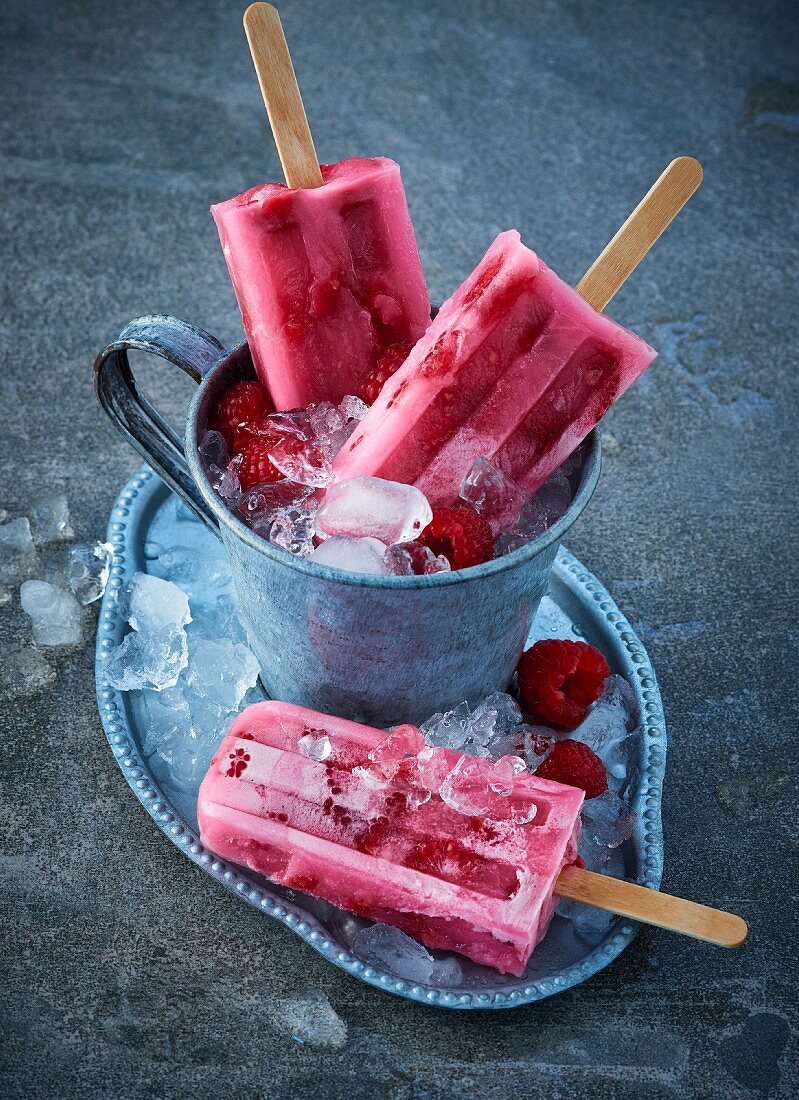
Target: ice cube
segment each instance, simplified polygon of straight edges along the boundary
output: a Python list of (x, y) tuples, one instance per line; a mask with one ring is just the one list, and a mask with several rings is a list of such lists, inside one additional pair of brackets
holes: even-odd
[(606, 679), (600, 701), (609, 705), (622, 708), (626, 714), (626, 722), (627, 730), (631, 732), (636, 729), (640, 721), (640, 708), (634, 690), (625, 678), (614, 673)]
[(235, 504), (241, 491), (239, 473), (242, 462), (242, 457), (239, 453), (224, 468), (212, 467), (209, 471), (209, 479), (213, 488), (224, 501), (229, 504)]
[(586, 744), (601, 758), (610, 778), (623, 781), (627, 774), (630, 752), (635, 743), (629, 731), (635, 728), (638, 710), (634, 694), (629, 688), (630, 696), (626, 696), (618, 681), (629, 687), (621, 677), (610, 677), (613, 682), (600, 699), (592, 706), (583, 722), (570, 736)]
[(363, 961), (372, 966), (386, 971), (399, 978), (415, 983), (428, 984), (431, 980), (436, 965), (432, 956), (421, 944), (395, 927), (383, 924), (375, 924), (357, 931), (352, 942), (352, 951)]
[(547, 757), (556, 743), (556, 739), (549, 728), (540, 726), (525, 725), (517, 728), (522, 733), (524, 742), (523, 754), (529, 768), (534, 771)]
[(387, 779), (391, 779), (396, 773), (401, 763), (409, 757), (416, 756), (425, 746), (423, 735), (419, 729), (413, 725), (405, 724), (397, 727), (392, 731), (368, 753), (368, 758), (382, 773)]
[(158, 691), (148, 687), (142, 691), (149, 718), (142, 747), (145, 756), (149, 756), (171, 740), (179, 737), (187, 740), (193, 735), (190, 710), (181, 687), (176, 685)]
[(463, 702), (450, 711), (433, 715), (420, 727), (428, 745), (435, 747), (462, 750), (466, 744), (470, 734), (471, 711), (467, 702)]
[(512, 528), (519, 518), (527, 497), (525, 491), (498, 469), (486, 457), (478, 457), (466, 475), (461, 485), (460, 494), (461, 498), (474, 507), (490, 524), (495, 537), (505, 530)]
[(285, 509), (276, 516), (269, 526), (268, 535), (269, 541), (292, 554), (305, 557), (312, 555), (316, 546), (314, 540), (316, 525), (315, 510), (302, 506)]
[(326, 760), (332, 752), (332, 747), (328, 734), (323, 730), (318, 730), (309, 728), (299, 740), (298, 745), (301, 755), (318, 762)]
[(220, 472), (226, 469), (230, 460), (230, 456), (226, 441), (222, 435), (216, 431), (209, 430), (205, 432), (198, 447), (199, 456), (207, 472)]
[(38, 580), (24, 581), (20, 589), (20, 596), (23, 609), (32, 619), (34, 641), (39, 645), (48, 647), (73, 646), (80, 644), (82, 637), (82, 608), (73, 595), (47, 582)]
[(568, 478), (562, 469), (558, 469), (538, 490), (533, 498), (545, 516), (548, 527), (558, 520), (566, 511), (571, 503), (572, 491)]
[(342, 535), (377, 538), (387, 545), (405, 542), (416, 538), (432, 520), (432, 510), (425, 496), (416, 487), (369, 476), (363, 476), (334, 484), (328, 488), (317, 514), (317, 528), (330, 536)]
[(594, 946), (601, 942), (615, 919), (614, 915), (595, 907), (567, 899), (560, 899), (556, 911), (558, 915), (571, 923), (575, 933), (579, 938)]
[(447, 572), (451, 570), (451, 565), (447, 558), (443, 555), (436, 556), (430, 548), (416, 541), (397, 543), (387, 549), (385, 559), (388, 572), (392, 575), (404, 576), (411, 575), (429, 575), (441, 572)]
[(631, 837), (635, 825), (636, 815), (632, 808), (612, 790), (607, 790), (600, 796), (586, 801), (581, 812), (582, 820), (582, 832), (579, 849), (586, 866), (593, 870), (601, 866), (608, 860), (615, 850)]
[(451, 766), (444, 753), (441, 750), (428, 745), (417, 754), (417, 773), (420, 780), (428, 790), (434, 793), (438, 792), (443, 781), (449, 774)]
[(245, 645), (200, 638), (192, 641), (189, 651), (189, 665), (186, 677), (187, 690), (202, 697), (226, 712), (237, 708), (248, 690), (256, 684), (260, 670), (257, 659)]
[(314, 438), (304, 439), (297, 435), (285, 434), (269, 442), (267, 453), (271, 462), (286, 478), (301, 485), (320, 487), (327, 486), (333, 478), (330, 462)]
[(188, 665), (188, 650), (185, 630), (180, 626), (169, 624), (157, 630), (138, 631), (134, 629), (127, 634), (120, 645), (108, 653), (104, 665), (104, 675), (110, 685), (120, 691), (127, 691), (148, 688), (158, 691), (174, 686), (177, 682), (181, 672)]
[(38, 568), (38, 557), (33, 541), (29, 520), (24, 517), (0, 525), (0, 584), (15, 584), (32, 576)]
[(369, 574), (386, 574), (385, 556), (386, 545), (374, 537), (356, 538), (344, 536), (335, 536), (325, 540), (313, 553), (312, 560), (316, 562), (344, 570)]
[(160, 568), (166, 575), (166, 579), (180, 588), (188, 599), (192, 609), (214, 603), (218, 596), (228, 591), (232, 584), (228, 562), (220, 543), (209, 550), (180, 545), (175, 545), (161, 551), (158, 559)]
[(500, 534), (495, 544), (495, 552), (499, 554), (507, 554), (526, 545), (544, 533), (548, 526), (548, 519), (546, 513), (534, 496), (525, 503), (518, 519), (511, 527)]
[(51, 542), (69, 540), (74, 537), (74, 532), (70, 524), (70, 515), (66, 496), (62, 494), (45, 494), (37, 499), (31, 508), (31, 523), (35, 542), (38, 546)]
[(462, 967), (456, 958), (451, 956), (435, 962), (431, 978), (431, 984), (442, 987), (453, 988), (461, 986), (463, 979)]
[(494, 692), (479, 703), (471, 715), (470, 724), (471, 739), (475, 744), (493, 755), (492, 748), (498, 739), (502, 738), (522, 722), (521, 710), (515, 699), (504, 692)]
[(281, 1033), (292, 1038), (295, 1042), (317, 1048), (340, 1049), (347, 1043), (347, 1025), (336, 1013), (324, 993), (315, 991), (298, 995), (274, 998), (269, 1002), (267, 1011), (272, 1026)]
[(56, 679), (56, 671), (37, 650), (31, 647), (5, 646), (0, 664), (0, 700), (7, 701), (33, 696), (53, 685)]
[(359, 422), (365, 415), (368, 410), (366, 403), (359, 397), (351, 395), (346, 395), (342, 400), (339, 407), (346, 420), (350, 421)]
[(452, 809), (460, 813), (471, 816), (485, 816), (492, 806), (493, 800), (488, 778), (489, 774), (485, 761), (470, 755), (463, 755), (441, 784), (439, 791), (440, 797)]
[(68, 574), (69, 584), (74, 595), (82, 605), (88, 605), (102, 597), (106, 589), (114, 554), (114, 549), (112, 543), (98, 542), (91, 546), (77, 546), (70, 549), (70, 561)]
[(188, 598), (182, 590), (171, 582), (146, 573), (137, 572), (131, 578), (122, 601), (127, 620), (135, 630), (145, 632), (157, 632), (171, 626), (181, 628), (191, 620)]
[(287, 479), (256, 486), (240, 495), (236, 503), (236, 511), (243, 520), (261, 535), (266, 537), (271, 523), (287, 509), (296, 508), (304, 508), (311, 513), (315, 508), (315, 502), (308, 498), (313, 491), (310, 487), (298, 485)]
[(327, 400), (318, 404), (308, 405), (307, 412), (315, 438), (319, 440), (338, 431), (346, 422), (346, 416), (340, 408)]
[(526, 772), (526, 762), (520, 757), (513, 755), (505, 755), (497, 760), (494, 764), (493, 771), (489, 779), (489, 785), (494, 792), (507, 797), (513, 792), (517, 775)]

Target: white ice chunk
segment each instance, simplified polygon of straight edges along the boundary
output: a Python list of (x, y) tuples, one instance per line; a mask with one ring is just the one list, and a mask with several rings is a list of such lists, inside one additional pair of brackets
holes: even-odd
[(29, 520), (24, 517), (0, 525), (0, 584), (14, 584), (34, 575), (38, 566), (38, 557), (34, 544)]
[(98, 543), (91, 546), (79, 546), (71, 548), (68, 577), (71, 590), (81, 604), (88, 605), (102, 597), (106, 589), (114, 554), (114, 549), (111, 543)]
[(177, 585), (149, 574), (137, 572), (133, 576), (127, 587), (125, 600), (126, 618), (134, 630), (145, 632), (156, 632), (169, 627), (182, 627), (192, 620), (187, 596)]
[(132, 631), (126, 635), (121, 644), (107, 655), (104, 665), (105, 678), (118, 691), (127, 691), (148, 688), (159, 691), (176, 685), (181, 672), (188, 665), (188, 651), (186, 633), (182, 626), (172, 624), (155, 631)]
[(269, 526), (268, 533), (269, 541), (296, 556), (310, 556), (315, 550), (314, 538), (316, 525), (314, 509), (303, 506), (286, 508), (277, 514)]
[(74, 537), (74, 532), (70, 524), (70, 515), (66, 496), (62, 494), (46, 494), (38, 498), (31, 508), (31, 523), (36, 544), (44, 544), (56, 541), (69, 540)]
[(346, 535), (358, 537), (374, 537), (389, 545), (408, 541), (417, 538), (432, 520), (432, 508), (422, 492), (415, 487), (374, 477), (364, 476), (333, 484), (327, 491), (317, 513), (317, 528), (329, 536)]
[(2, 660), (0, 664), (0, 700), (5, 701), (33, 696), (53, 685), (56, 679), (56, 671), (34, 647), (9, 646), (4, 648)]
[(79, 645), (82, 639), (82, 610), (80, 605), (72, 594), (44, 581), (36, 580), (28, 580), (21, 585), (20, 594), (23, 609), (32, 619), (34, 641), (39, 645), (50, 647)]
[(333, 567), (349, 571), (372, 574), (386, 575), (386, 567), (384, 558), (386, 547), (384, 543), (375, 538), (354, 538), (343, 536), (335, 536), (325, 540), (313, 553), (312, 560)]
[(201, 638), (191, 643), (190, 658), (186, 681), (187, 690), (206, 699), (221, 709), (229, 711), (236, 709), (249, 689), (256, 685), (260, 669), (258, 662), (253, 653), (242, 643), (218, 642)]
[(422, 945), (399, 929), (385, 924), (375, 924), (359, 930), (353, 938), (352, 950), (362, 961), (410, 982), (429, 984), (433, 975), (436, 964), (432, 956)]
[(298, 746), (301, 755), (318, 762), (322, 762), (329, 757), (332, 751), (332, 746), (328, 735), (322, 731), (310, 730), (299, 739)]

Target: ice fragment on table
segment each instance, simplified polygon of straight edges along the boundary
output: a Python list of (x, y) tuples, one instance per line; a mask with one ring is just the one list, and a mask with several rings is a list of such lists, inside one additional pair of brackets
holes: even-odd
[(34, 647), (6, 646), (0, 664), (0, 700), (7, 701), (33, 696), (53, 685), (56, 679), (56, 671)]
[(181, 628), (192, 620), (187, 596), (179, 587), (171, 582), (146, 573), (136, 572), (127, 587), (122, 603), (126, 618), (134, 630), (152, 633), (171, 627)]
[(189, 652), (189, 663), (185, 681), (188, 689), (226, 711), (233, 711), (238, 707), (248, 690), (256, 684), (260, 669), (257, 659), (247, 647), (239, 643), (231, 644), (226, 641), (214, 641), (202, 638), (192, 641)]
[(486, 458), (478, 457), (466, 475), (461, 485), (460, 494), (461, 498), (471, 505), (490, 524), (495, 537), (505, 530), (512, 528), (518, 520), (527, 499), (527, 493), (498, 469)]
[(38, 580), (24, 581), (20, 589), (20, 596), (23, 609), (31, 618), (33, 627), (33, 637), (36, 644), (48, 647), (73, 646), (80, 644), (82, 637), (82, 608), (73, 595), (47, 582)]
[(127, 691), (148, 688), (158, 691), (175, 686), (181, 673), (188, 663), (188, 650), (185, 629), (172, 623), (157, 630), (133, 630), (126, 635), (121, 644), (107, 655), (103, 668), (105, 677), (110, 685), (120, 691)]
[(432, 509), (423, 494), (415, 487), (372, 477), (360, 477), (347, 481), (339, 482), (329, 487), (317, 513), (318, 530), (328, 535), (343, 535), (377, 538), (388, 545), (406, 542), (417, 538), (432, 520)]
[(615, 850), (631, 837), (634, 828), (636, 817), (635, 811), (614, 791), (608, 789), (601, 796), (585, 801), (582, 811), (582, 834), (580, 842), (580, 853), (589, 869), (598, 869), (609, 859)]
[(37, 545), (41, 545), (56, 541), (71, 540), (74, 536), (74, 532), (70, 524), (70, 515), (66, 496), (62, 494), (45, 494), (37, 499), (31, 506), (31, 523), (34, 539)]
[(327, 539), (313, 552), (312, 559), (317, 562), (340, 569), (361, 573), (383, 575), (387, 572), (384, 557), (386, 548), (385, 544), (375, 538), (353, 538), (345, 536), (335, 536)]
[(415, 541), (394, 544), (388, 547), (385, 557), (386, 568), (391, 575), (401, 576), (420, 575), (431, 575), (437, 573), (451, 571), (451, 564), (444, 555), (436, 555), (428, 546)]
[(79, 546), (70, 548), (68, 578), (71, 590), (80, 603), (85, 606), (101, 598), (105, 591), (109, 576), (114, 554), (114, 549), (112, 543), (98, 542), (91, 546)]
[(22, 517), (0, 525), (0, 584), (15, 584), (30, 577), (36, 572), (38, 565), (38, 557), (33, 541), (29, 519)]
[(347, 1024), (337, 1015), (325, 994), (316, 991), (288, 997), (280, 997), (270, 1000), (267, 1010), (271, 1024), (280, 1032), (292, 1038), (295, 1042), (318, 1048), (341, 1049), (347, 1042)]

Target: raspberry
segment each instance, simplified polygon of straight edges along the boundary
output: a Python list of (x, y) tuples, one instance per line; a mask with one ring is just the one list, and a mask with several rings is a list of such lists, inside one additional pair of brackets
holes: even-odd
[(235, 430), (239, 425), (258, 420), (273, 412), (274, 408), (266, 388), (258, 382), (244, 381), (235, 384), (227, 389), (219, 398), (213, 408), (209, 420), (209, 427), (223, 435), (229, 448), (233, 446)]
[(271, 445), (264, 439), (254, 438), (246, 443), (240, 452), (241, 460), (239, 471), (239, 478), (242, 489), (247, 490), (257, 485), (279, 481), (283, 476), (272, 463), (268, 454)]
[(493, 558), (493, 536), (489, 523), (473, 509), (460, 506), (433, 509), (432, 521), (417, 540), (431, 549), (434, 554), (447, 556), (453, 570), (461, 569), (480, 564)]
[(607, 790), (607, 777), (605, 768), (598, 756), (586, 745), (569, 737), (557, 742), (548, 757), (540, 764), (535, 773), (538, 777), (566, 784), (584, 790), (587, 799), (598, 797)]
[(367, 375), (362, 386), (362, 398), (367, 405), (372, 405), (387, 381), (396, 372), (406, 359), (413, 345), (406, 343), (392, 344), (383, 352), (375, 365)]
[(590, 705), (600, 696), (604, 681), (610, 674), (610, 667), (601, 652), (585, 642), (552, 639), (539, 641), (523, 654), (518, 666), (519, 695), (527, 710), (539, 721), (567, 730), (575, 729), (584, 719)]

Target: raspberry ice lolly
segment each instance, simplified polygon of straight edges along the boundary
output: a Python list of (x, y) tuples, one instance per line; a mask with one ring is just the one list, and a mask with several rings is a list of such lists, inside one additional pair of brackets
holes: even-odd
[(482, 455), (532, 494), (551, 475), (654, 358), (657, 353), (632, 333), (594, 310), (522, 243), (517, 231), (500, 234), (472, 274), (449, 299), (399, 371), (389, 381), (333, 464), (337, 478), (343, 480), (366, 474), (416, 485), (433, 504), (448, 505), (457, 498), (461, 482), (476, 458)]
[(349, 159), (321, 167), (322, 186), (290, 189), (279, 183), (266, 183), (212, 208), (258, 377), (269, 389), (277, 409), (288, 409), (328, 400), (338, 403), (345, 395), (360, 395), (365, 377), (390, 346), (417, 342), (430, 322), (429, 300), (398, 165), (387, 158)]
[(351, 159), (320, 167), (277, 10), (267, 3), (254, 3), (245, 11), (244, 26), (288, 187), (268, 182), (212, 208), (256, 370), (280, 411), (328, 400), (338, 404), (345, 395), (360, 395), (366, 376), (389, 348), (416, 342), (430, 322), (429, 300), (398, 165), (387, 158)]
[[(452, 810), (436, 792), (414, 808), (425, 794), (414, 756), (404, 759), (397, 735), (271, 700), (251, 706), (236, 719), (213, 760), (199, 791), (198, 816), (202, 843), (216, 854), (252, 868), (285, 886), (307, 891), (362, 916), (396, 925), (430, 947), (450, 949), (505, 972), (520, 975), (534, 947), (544, 935), (555, 908), (552, 891), (560, 870), (575, 859), (582, 791), (525, 774), (516, 778), (510, 796), (494, 795), (506, 814), (516, 808), (521, 819), (536, 811), (531, 822), (489, 821)], [(428, 767), (449, 773), (461, 755), (437, 748)], [(415, 754), (425, 745), (415, 727), (399, 727), (406, 748)]]
[(513, 757), (495, 763), (446, 750), (426, 748), (419, 729), (403, 725), (390, 733), (274, 700), (252, 705), (238, 716), (213, 758), (197, 797), (201, 843), (220, 857), (248, 867), (285, 886), (311, 893), (362, 916), (395, 925), (430, 947), (456, 951), (478, 962), (520, 977), (533, 950), (545, 934), (556, 904), (556, 894), (726, 946), (736, 946), (746, 937), (746, 925), (739, 917), (571, 866), (576, 861), (583, 791), (515, 770)]
[(657, 355), (643, 340), (599, 312), (701, 182), (701, 168), (692, 158), (678, 158), (669, 166), (593, 266), (576, 291), (560, 280), (511, 230), (498, 236), (474, 271), (445, 305), (397, 373), (388, 381), (333, 465), (338, 480), (368, 475), (416, 485), (434, 505), (448, 505), (457, 498), (463, 478), (476, 458), (483, 456), (531, 493), (542, 485)]

